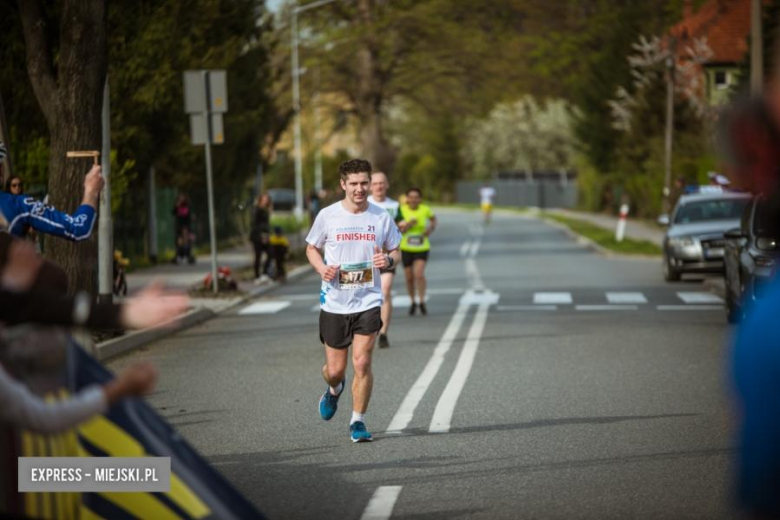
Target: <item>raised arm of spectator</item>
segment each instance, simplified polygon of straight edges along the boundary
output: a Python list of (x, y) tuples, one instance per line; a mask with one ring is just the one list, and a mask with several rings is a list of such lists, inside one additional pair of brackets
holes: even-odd
[(22, 195), (15, 196), (7, 194), (3, 195), (3, 213), (9, 223), (8, 228), (9, 233), (18, 236), (22, 236), (25, 224), (40, 232), (75, 241), (87, 239), (91, 235), (94, 225), (100, 192), (104, 184), (100, 166), (95, 165), (85, 178), (82, 203), (73, 214), (68, 214), (33, 198)]

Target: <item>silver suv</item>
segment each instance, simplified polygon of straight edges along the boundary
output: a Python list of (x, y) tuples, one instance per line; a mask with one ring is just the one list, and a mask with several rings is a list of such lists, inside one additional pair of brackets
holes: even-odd
[(715, 193), (700, 193), (681, 196), (672, 212), (671, 221), (658, 220), (669, 225), (663, 244), (663, 274), (666, 281), (679, 281), (683, 273), (722, 273), (725, 242), (724, 235), (726, 231), (739, 226), (740, 219), (751, 198), (750, 194), (735, 192), (717, 192)]

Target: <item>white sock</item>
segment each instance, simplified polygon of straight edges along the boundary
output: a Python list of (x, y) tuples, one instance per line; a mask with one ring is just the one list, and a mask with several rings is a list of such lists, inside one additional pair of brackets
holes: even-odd
[(342, 380), (337, 387), (332, 387), (331, 385), (330, 390), (331, 394), (335, 396), (339, 394), (343, 388), (343, 382)]
[(350, 425), (358, 421), (362, 422), (366, 422), (365, 421), (364, 419), (365, 415), (364, 413), (360, 413), (353, 411), (352, 416), (350, 423)]

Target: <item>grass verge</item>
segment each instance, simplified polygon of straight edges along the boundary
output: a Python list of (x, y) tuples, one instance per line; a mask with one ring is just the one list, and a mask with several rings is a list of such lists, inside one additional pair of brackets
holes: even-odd
[(648, 241), (625, 238), (621, 243), (615, 240), (614, 231), (599, 227), (587, 222), (558, 215), (543, 212), (542, 216), (547, 219), (560, 223), (569, 227), (572, 231), (589, 239), (608, 250), (621, 254), (638, 255), (661, 255), (662, 251), (660, 247), (653, 243)]

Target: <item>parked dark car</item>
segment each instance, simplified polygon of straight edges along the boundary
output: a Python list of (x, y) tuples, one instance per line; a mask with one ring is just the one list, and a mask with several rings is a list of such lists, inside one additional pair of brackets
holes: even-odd
[(670, 222), (661, 222), (670, 226), (663, 240), (663, 262), (662, 267), (664, 278), (668, 281), (679, 281), (682, 275), (688, 273), (723, 273), (724, 235), (726, 231), (739, 225), (740, 219), (752, 196), (745, 193), (724, 191), (716, 193), (700, 193), (681, 196), (673, 210)]
[(271, 197), (274, 211), (292, 211), (296, 204), (296, 198), (295, 191), (291, 189), (277, 188), (267, 190), (270, 197)]
[(765, 199), (757, 198), (746, 210), (738, 228), (731, 229), (726, 233), (725, 268), (724, 276), (725, 280), (727, 317), (729, 323), (739, 323), (747, 306), (762, 296), (762, 290), (774, 274), (777, 265), (780, 260), (780, 235), (776, 221), (776, 212), (769, 212)]

